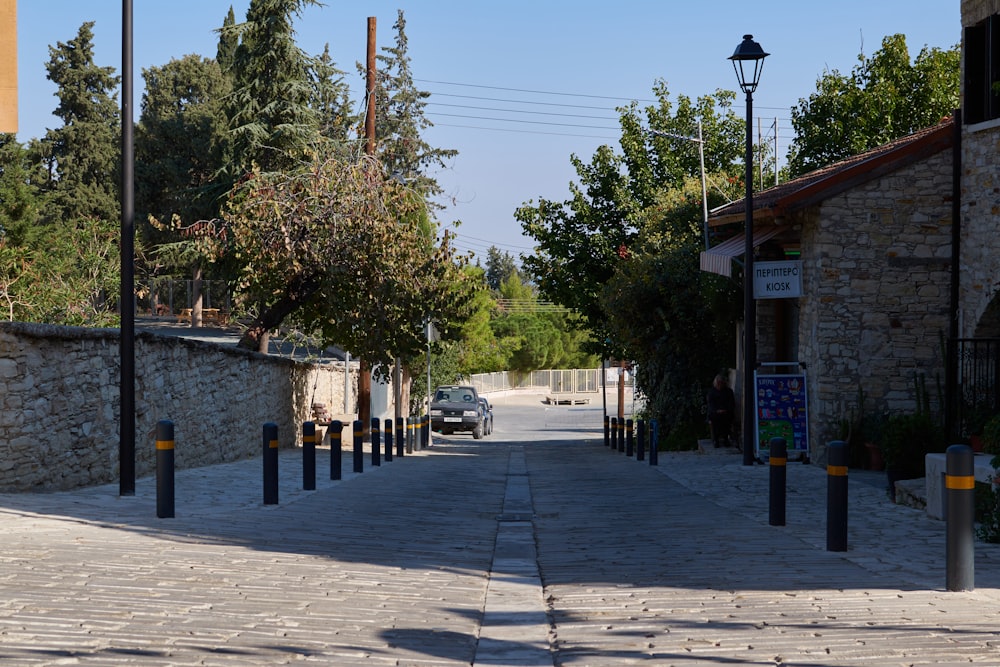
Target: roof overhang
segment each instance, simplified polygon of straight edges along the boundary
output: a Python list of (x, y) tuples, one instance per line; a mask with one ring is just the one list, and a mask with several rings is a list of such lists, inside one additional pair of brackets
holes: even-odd
[[(732, 260), (744, 254), (745, 250), (745, 235), (741, 233), (716, 246), (700, 253), (700, 270), (714, 273), (731, 278)], [(777, 235), (781, 229), (777, 227), (768, 227), (766, 228), (754, 228), (752, 241), (755, 248)]]

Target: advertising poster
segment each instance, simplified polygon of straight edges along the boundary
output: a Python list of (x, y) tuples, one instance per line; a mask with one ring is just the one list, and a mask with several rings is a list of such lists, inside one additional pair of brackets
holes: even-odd
[(808, 455), (808, 411), (805, 378), (804, 372), (798, 374), (755, 374), (757, 452), (759, 456), (768, 456), (771, 438), (780, 437), (785, 440), (788, 458), (798, 458), (794, 454)]

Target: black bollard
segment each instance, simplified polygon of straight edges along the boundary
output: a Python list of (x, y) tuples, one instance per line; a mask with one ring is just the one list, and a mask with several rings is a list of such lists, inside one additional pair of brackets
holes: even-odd
[(371, 462), (373, 466), (381, 466), (381, 448), (380, 425), (381, 422), (379, 418), (371, 418)]
[(311, 421), (305, 421), (303, 425), (302, 437), (303, 443), (303, 490), (316, 490), (316, 432), (315, 423)]
[(786, 492), (787, 460), (786, 443), (783, 438), (772, 438), (770, 442), (770, 452), (769, 456), (770, 472), (769, 515), (769, 526), (784, 526), (786, 521)]
[(263, 505), (278, 504), (278, 478), (278, 428), (276, 423), (268, 422), (263, 425)]
[(421, 447), (426, 449), (430, 447), (430, 418), (428, 414), (421, 417), (421, 432), (422, 436)]
[(393, 423), (391, 419), (386, 419), (384, 422), (384, 428), (385, 432), (384, 439), (384, 457), (386, 462), (391, 462), (393, 459)]
[(650, 437), (649, 460), (649, 466), (658, 466), (658, 449), (659, 445), (658, 436), (658, 421), (654, 419), (650, 421)]
[(353, 472), (358, 473), (362, 473), (364, 469), (364, 462), (363, 441), (364, 435), (363, 426), (363, 422), (359, 420), (355, 420), (353, 424)]
[(173, 518), (175, 514), (174, 449), (174, 426), (171, 420), (162, 420), (157, 423), (155, 436), (156, 458), (156, 468), (157, 518)]
[(639, 419), (636, 424), (636, 461), (643, 461), (645, 458), (646, 427), (645, 420)]
[(617, 451), (618, 447), (617, 442), (617, 417), (610, 417), (610, 446), (612, 451)]
[(848, 451), (847, 444), (842, 441), (833, 441), (828, 444), (827, 451), (828, 460), (827, 471), (827, 551), (843, 552), (848, 550)]
[(625, 421), (626, 439), (626, 456), (630, 457), (634, 456), (634, 426), (632, 418)]
[(329, 429), (330, 450), (331, 454), (330, 461), (330, 480), (338, 480), (342, 479), (342, 446), (343, 424), (340, 420), (336, 420), (331, 422)]
[(608, 415), (604, 415), (604, 446), (609, 448), (611, 443), (610, 436), (610, 419)]
[(396, 434), (396, 453), (397, 457), (402, 458), (404, 455), (405, 441), (405, 419), (402, 417), (398, 417), (395, 422)]
[(968, 445), (950, 445), (946, 451), (945, 497), (946, 539), (946, 586), (949, 591), (970, 591), (974, 589), (974, 522), (975, 496), (974, 456), (973, 451)]
[(414, 427), (415, 425), (412, 417), (407, 417), (405, 425), (406, 433), (406, 453), (411, 454), (414, 452)]

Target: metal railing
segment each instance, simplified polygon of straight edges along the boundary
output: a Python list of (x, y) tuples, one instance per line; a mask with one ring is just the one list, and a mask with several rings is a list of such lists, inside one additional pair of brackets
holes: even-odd
[(958, 398), (956, 405), (958, 432), (964, 435), (981, 427), (985, 417), (1000, 414), (1000, 339), (995, 338), (954, 339), (956, 359)]
[[(602, 387), (601, 376), (603, 368), (594, 369), (554, 369), (540, 370), (523, 373), (511, 371), (477, 374), (471, 376), (467, 379), (479, 393), (486, 393), (522, 389), (538, 389), (554, 394), (580, 394), (600, 392)], [(609, 388), (618, 386), (618, 378), (617, 369), (609, 369), (604, 385)], [(634, 386), (634, 379), (629, 375), (626, 380), (626, 386), (630, 387)]]

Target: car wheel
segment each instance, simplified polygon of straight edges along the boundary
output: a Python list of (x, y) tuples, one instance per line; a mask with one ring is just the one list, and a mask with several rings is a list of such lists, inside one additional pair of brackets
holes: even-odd
[(472, 433), (474, 439), (478, 440), (482, 438), (484, 433), (484, 426), (482, 420), (476, 424)]

